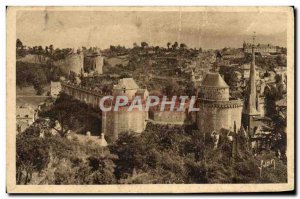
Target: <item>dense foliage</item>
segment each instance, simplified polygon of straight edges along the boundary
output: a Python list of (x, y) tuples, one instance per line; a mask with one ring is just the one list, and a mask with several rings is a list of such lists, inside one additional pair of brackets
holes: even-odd
[[(47, 135), (44, 139), (38, 137), (37, 129), (30, 128), (23, 134), (18, 135), (17, 142), (17, 180), (19, 184), (35, 183), (44, 184), (106, 184), (123, 183), (136, 184), (159, 183), (263, 183), (286, 182), (286, 166), (284, 162), (275, 157), (274, 153), (270, 151), (260, 154), (255, 157), (245, 151), (241, 151), (244, 155), (239, 158), (232, 157), (232, 147), (228, 142), (224, 141), (220, 143), (218, 149), (213, 149), (212, 138), (208, 135), (203, 135), (191, 125), (186, 127), (148, 124), (146, 131), (139, 135), (129, 132), (121, 133), (118, 140), (107, 148), (101, 148), (98, 144), (91, 141), (85, 142), (80, 142), (76, 139), (69, 140), (64, 137)], [(261, 178), (259, 168), (261, 160), (270, 160), (273, 159), (276, 161), (276, 168), (264, 168)]]
[(58, 81), (61, 74), (61, 71), (56, 67), (49, 65), (20, 62), (18, 62), (20, 61), (16, 62), (16, 84), (19, 88), (23, 89), (21, 88), (28, 86), (33, 86), (35, 90), (37, 95), (39, 95), (43, 94), (44, 90), (43, 88), (45, 85), (50, 83), (50, 81)]
[(89, 131), (93, 134), (98, 134), (101, 130), (101, 112), (91, 107), (86, 104), (75, 99), (61, 92), (58, 99), (54, 103), (51, 109), (41, 113), (40, 114), (41, 117), (49, 117), (53, 122), (57, 120), (61, 126), (61, 130), (59, 132), (60, 136), (65, 136), (69, 129), (70, 130), (84, 134)]
[(16, 178), (18, 184), (110, 184), (115, 182), (115, 179), (113, 171), (115, 166), (113, 160), (117, 157), (109, 152), (107, 149), (101, 149), (98, 144), (91, 141), (84, 142), (80, 142), (76, 139), (69, 140), (64, 137), (48, 134), (43, 138), (39, 137), (39, 134), (36, 134), (37, 128), (29, 128), (23, 133), (17, 136), (17, 171)]

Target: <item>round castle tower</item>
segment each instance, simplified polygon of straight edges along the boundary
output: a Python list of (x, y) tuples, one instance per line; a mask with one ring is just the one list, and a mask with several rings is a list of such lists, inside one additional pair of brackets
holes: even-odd
[(239, 128), (241, 124), (241, 115), (243, 103), (239, 100), (229, 100), (229, 87), (220, 75), (219, 73), (208, 73), (203, 80), (199, 90), (199, 104), (198, 102), (199, 111), (197, 114), (197, 125), (200, 131), (204, 133), (207, 132), (218, 131), (222, 128), (228, 128), (233, 127), (234, 120)]
[[(133, 78), (124, 78), (119, 80), (119, 83), (113, 87), (113, 97), (115, 98), (118, 96), (126, 96), (129, 101), (128, 105), (123, 106), (119, 107), (118, 111), (114, 111), (114, 108), (110, 111), (106, 112), (102, 112), (102, 134), (103, 132), (109, 144), (113, 142), (118, 138), (119, 133), (123, 132), (130, 131), (134, 132), (138, 134), (145, 130), (148, 118), (148, 112), (143, 110), (135, 109), (128, 111), (128, 107), (131, 102), (136, 96), (140, 97), (142, 101), (146, 100), (148, 96), (148, 89), (140, 89), (136, 83)], [(112, 105), (114, 107), (114, 102), (113, 100)]]
[(84, 61), (84, 71), (85, 73), (96, 72), (99, 74), (103, 74), (103, 71), (104, 59), (101, 55), (100, 50), (96, 48), (93, 48), (91, 52), (85, 54)]
[(58, 60), (54, 62), (54, 65), (58, 66), (65, 75), (69, 74), (70, 72), (71, 71), (77, 74), (81, 74), (81, 73), (83, 69), (84, 60), (84, 56), (82, 52), (77, 53), (71, 52), (71, 53), (64, 58), (65, 59)]

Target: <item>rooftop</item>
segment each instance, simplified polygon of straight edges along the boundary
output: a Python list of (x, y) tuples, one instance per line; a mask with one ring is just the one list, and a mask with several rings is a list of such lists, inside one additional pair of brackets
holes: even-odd
[(203, 80), (202, 82), (202, 86), (212, 87), (227, 88), (229, 87), (225, 81), (223, 79), (219, 73), (207, 73), (207, 74)]
[(16, 108), (16, 113), (17, 117), (24, 117), (28, 116), (29, 117), (33, 117), (34, 113), (34, 110), (30, 107), (24, 106), (20, 106)]
[(127, 90), (132, 90), (139, 89), (139, 87), (136, 83), (133, 78), (122, 78), (124, 79), (120, 79), (118, 84), (116, 85), (114, 85), (114, 89), (123, 89), (125, 88)]
[[(258, 48), (267, 48), (269, 47), (272, 48), (276, 47), (270, 44), (258, 44), (253, 47)], [(245, 43), (243, 44), (247, 46), (245, 47), (252, 47), (253, 44), (251, 43)]]

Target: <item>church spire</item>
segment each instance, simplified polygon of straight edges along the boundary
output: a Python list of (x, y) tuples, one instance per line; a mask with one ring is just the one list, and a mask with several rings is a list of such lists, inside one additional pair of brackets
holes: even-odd
[(249, 93), (248, 108), (249, 114), (253, 114), (257, 113), (256, 100), (256, 77), (255, 60), (255, 31), (253, 36), (252, 53), (252, 60), (250, 70), (249, 88)]
[(252, 59), (250, 69), (250, 75), (248, 84), (248, 88), (245, 101), (244, 113), (251, 115), (256, 114), (258, 113), (257, 106), (256, 86), (256, 78), (255, 59), (255, 31), (253, 36), (252, 51)]
[(243, 126), (245, 129), (248, 128), (252, 129), (251, 124), (251, 117), (253, 116), (260, 115), (259, 112), (258, 107), (259, 105), (257, 97), (256, 88), (256, 78), (255, 59), (255, 31), (253, 36), (252, 51), (252, 59), (250, 67), (250, 75), (248, 83), (247, 91), (246, 92), (243, 110), (242, 119)]

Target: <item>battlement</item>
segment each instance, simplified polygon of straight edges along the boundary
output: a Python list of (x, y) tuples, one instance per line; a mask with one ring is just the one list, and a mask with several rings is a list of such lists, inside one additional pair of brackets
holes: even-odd
[(219, 108), (238, 108), (243, 106), (243, 102), (241, 100), (237, 100), (221, 101), (211, 101), (201, 100), (200, 98), (199, 103), (201, 107), (201, 103), (202, 104), (208, 107)]
[(102, 91), (97, 89), (92, 89), (91, 87), (87, 87), (73, 83), (72, 82), (62, 81), (61, 83), (62, 87), (65, 87), (81, 91), (85, 93), (90, 93), (88, 94), (94, 95), (100, 97), (104, 96), (104, 92), (103, 94)]

